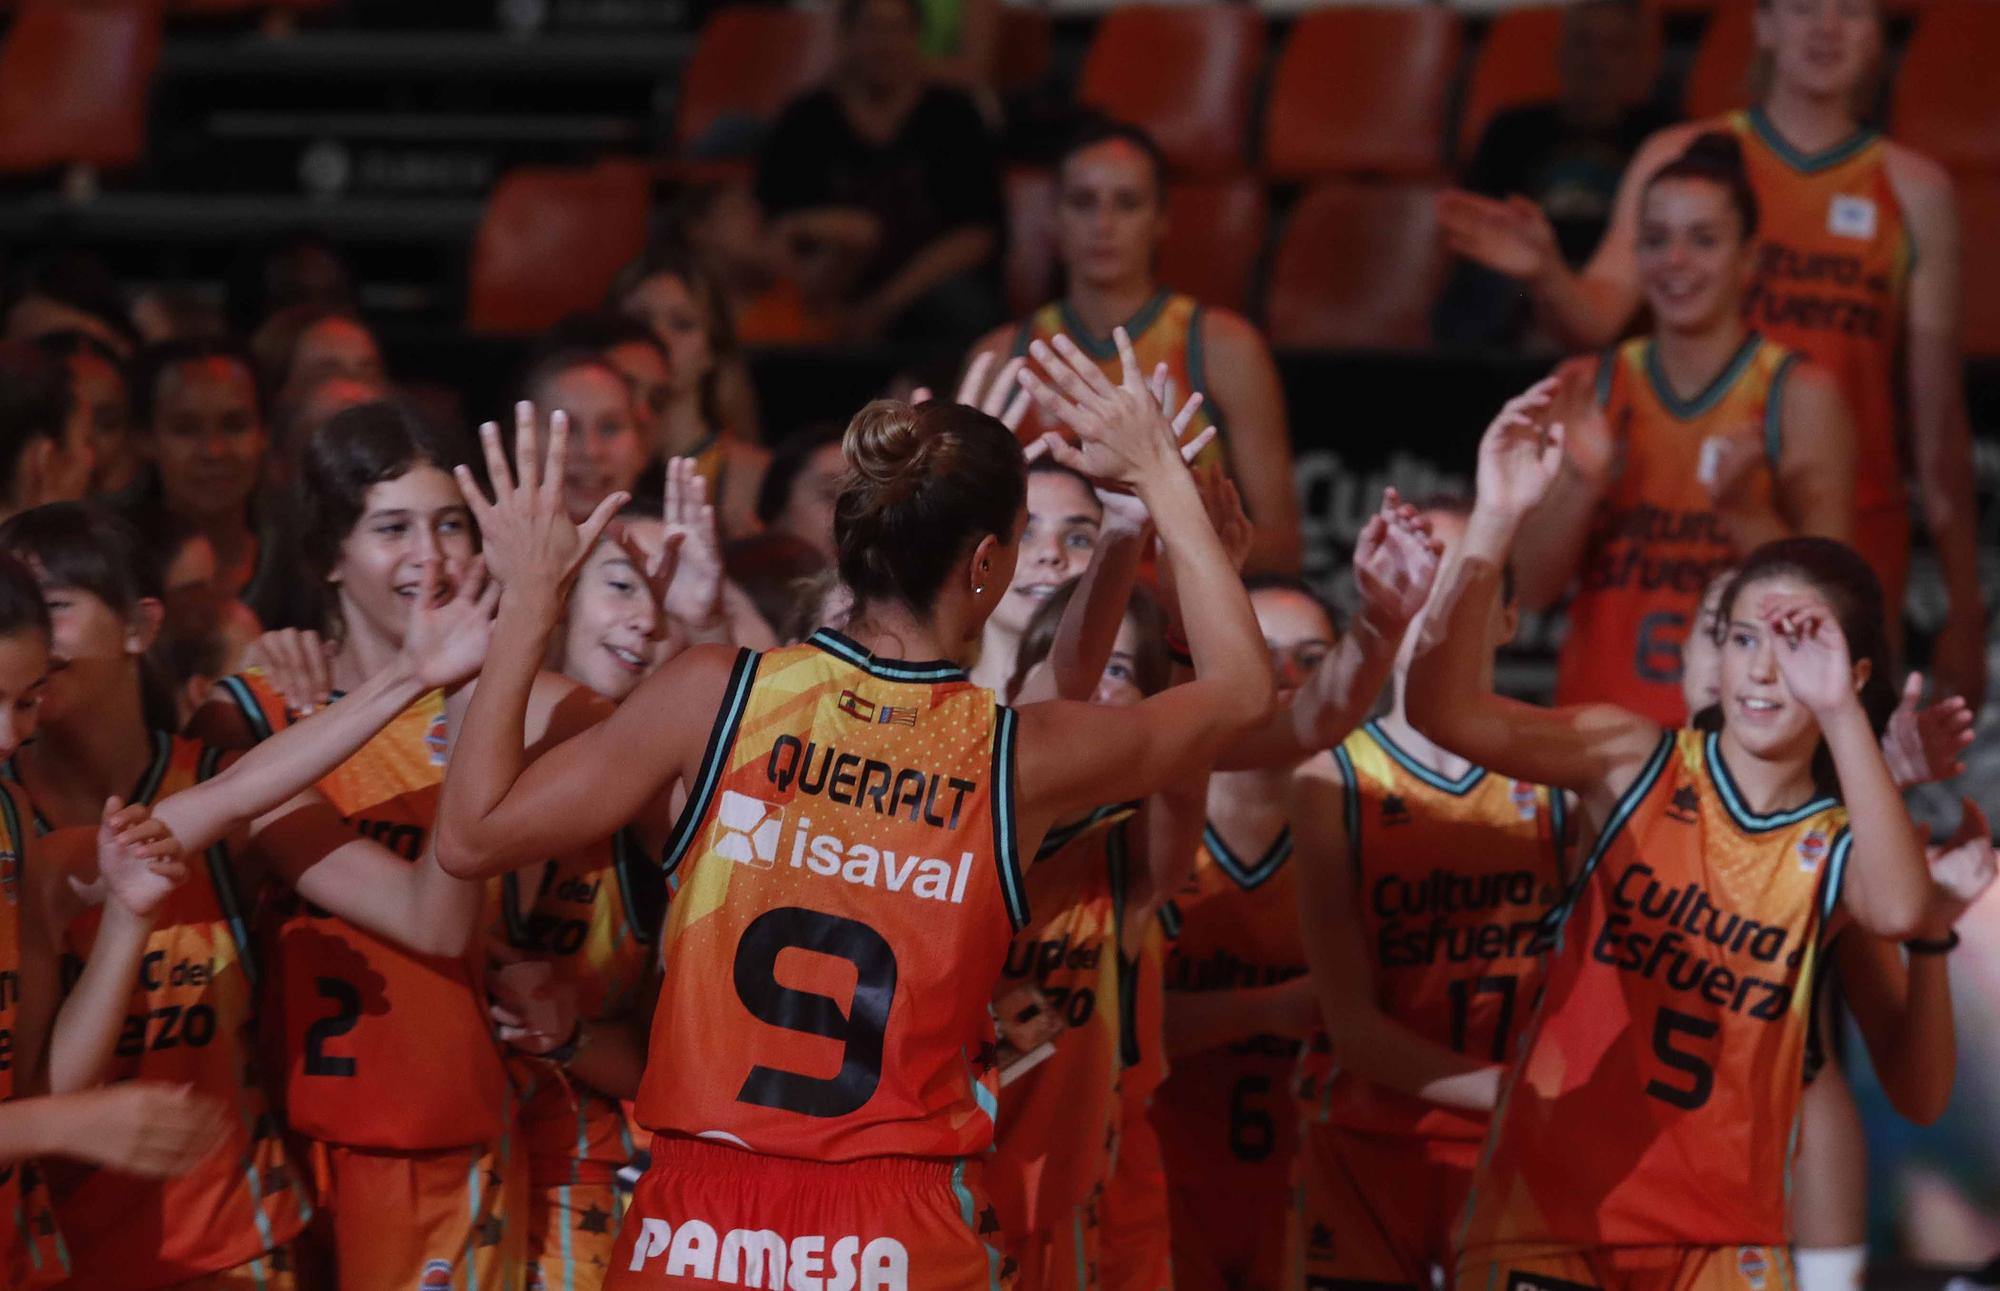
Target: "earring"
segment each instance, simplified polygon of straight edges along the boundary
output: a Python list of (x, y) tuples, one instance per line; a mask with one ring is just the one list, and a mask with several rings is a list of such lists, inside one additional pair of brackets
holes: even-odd
[(983, 594), (984, 588), (983, 582), (979, 583), (976, 583), (974, 589), (976, 595)]

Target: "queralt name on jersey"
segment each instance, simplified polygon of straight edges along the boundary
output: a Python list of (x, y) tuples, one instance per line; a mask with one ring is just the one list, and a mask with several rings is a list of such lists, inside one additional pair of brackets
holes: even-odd
[[(1701, 884), (1692, 880), (1680, 887), (1665, 885), (1653, 868), (1642, 861), (1628, 867), (1608, 890), (1611, 907), (1591, 948), (1593, 958), (1616, 969), (1662, 982), (1676, 992), (1699, 996), (1713, 1006), (1769, 1023), (1784, 1019), (1792, 991), (1789, 979), (1802, 960), (1802, 949), (1788, 949), (1792, 932), (1782, 925), (1768, 924), (1722, 909)], [(1753, 964), (1773, 966), (1773, 980), (1732, 969), (1701, 949), (1704, 942), (1720, 955), (1747, 957)]]
[(908, 1252), (901, 1242), (887, 1236), (865, 1241), (857, 1236), (801, 1235), (789, 1239), (768, 1229), (732, 1229), (721, 1232), (701, 1219), (685, 1219), (676, 1226), (663, 1219), (644, 1218), (627, 1271), (647, 1272), (649, 1261), (663, 1277), (692, 1278), (729, 1285), (789, 1291), (908, 1291)]

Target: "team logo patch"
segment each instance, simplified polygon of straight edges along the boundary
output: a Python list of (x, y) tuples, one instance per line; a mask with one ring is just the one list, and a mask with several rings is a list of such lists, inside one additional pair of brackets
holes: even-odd
[(1831, 202), (1828, 214), (1828, 231), (1836, 236), (1861, 240), (1872, 240), (1876, 234), (1878, 219), (1877, 203), (1872, 199), (1847, 195), (1836, 195)]
[(1762, 1291), (1766, 1284), (1769, 1265), (1764, 1251), (1757, 1247), (1746, 1246), (1739, 1249), (1737, 1263), (1739, 1273), (1754, 1291)]
[(1411, 814), (1403, 798), (1399, 795), (1388, 794), (1381, 801), (1381, 817), (1384, 825), (1398, 825), (1411, 823)]
[(1520, 819), (1524, 821), (1533, 820), (1537, 813), (1537, 796), (1534, 786), (1517, 780), (1512, 783), (1510, 790), (1510, 799)]
[(1510, 1270), (1507, 1274), (1506, 1291), (1601, 1291), (1592, 1284), (1580, 1283), (1543, 1274)]
[(723, 790), (718, 811), (718, 830), (713, 848), (715, 854), (759, 869), (768, 869), (774, 867), (784, 811), (776, 805), (729, 790)]
[(1806, 834), (1797, 845), (1800, 869), (1807, 874), (1815, 874), (1828, 853), (1828, 838), (1822, 830), (1814, 829)]
[(446, 716), (441, 710), (432, 720), (424, 737), (424, 742), (428, 751), (431, 765), (442, 768), (446, 763), (449, 740)]
[(426, 1262), (420, 1274), (417, 1291), (449, 1291), (452, 1286), (452, 1273), (451, 1266), (447, 1261), (434, 1259)]
[(19, 857), (14, 850), (0, 850), (0, 893), (10, 905), (18, 904)]
[(1700, 802), (1698, 793), (1693, 787), (1684, 785), (1674, 790), (1671, 796), (1666, 815), (1678, 823), (1693, 824), (1698, 820)]
[(840, 711), (857, 720), (868, 724), (899, 725), (915, 729), (918, 718), (918, 710), (913, 708), (878, 705), (850, 690), (843, 690), (838, 698), (837, 706)]

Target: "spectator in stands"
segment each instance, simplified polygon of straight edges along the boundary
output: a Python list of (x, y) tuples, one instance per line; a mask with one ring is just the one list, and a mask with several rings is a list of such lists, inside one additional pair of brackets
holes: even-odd
[(125, 302), (109, 267), (97, 256), (73, 250), (53, 253), (28, 262), (13, 283), (5, 315), (4, 339), (28, 341), (54, 332), (81, 331), (91, 335), (116, 354), (125, 358), (133, 352), (135, 339)]
[(290, 404), (309, 388), (328, 378), (341, 377), (372, 387), (379, 396), (387, 391), (386, 373), (379, 345), (366, 324), (348, 308), (322, 303), (302, 303), (285, 307), (272, 314), (251, 338), (251, 350), (265, 389), (270, 392), (281, 417)]
[(70, 382), (71, 417), (78, 420), (91, 445), (93, 461), (87, 492), (98, 497), (120, 494), (132, 486), (139, 472), (140, 462), (131, 434), (130, 396), (123, 363), (118, 355), (89, 332), (69, 331), (44, 334), (35, 344), (66, 364)]
[[(742, 537), (756, 530), (755, 502), (768, 455), (740, 431), (732, 411), (748, 401), (749, 383), (724, 297), (713, 273), (689, 251), (663, 245), (622, 272), (612, 292), (619, 310), (647, 325), (665, 353), (665, 395), (654, 413), (651, 453), (661, 458), (684, 456), (695, 458), (725, 538)], [(621, 370), (645, 373), (643, 356), (627, 351)]]
[(235, 328), (248, 334), (281, 309), (302, 303), (352, 310), (356, 302), (351, 272), (331, 241), (315, 233), (299, 232), (259, 247), (240, 258), (232, 269), (228, 289), (228, 312)]
[(789, 436), (774, 449), (757, 498), (757, 517), (769, 531), (788, 534), (806, 543), (829, 561), (836, 559), (833, 531), (833, 509), (847, 472), (842, 447), (844, 427), (831, 423), (808, 427)]
[[(165, 631), (201, 638), (201, 653), (206, 657), (211, 647), (219, 660), (220, 672), (203, 672), (212, 682), (237, 670), (244, 651), (264, 630), (257, 616), (242, 602), (225, 594), (218, 584), (218, 569), (214, 548), (204, 532), (163, 511), (154, 511), (146, 518), (157, 527), (140, 530), (149, 550), (164, 553), (163, 587), (167, 610)], [(189, 692), (177, 698), (197, 708), (208, 692), (193, 688), (191, 674)], [(181, 717), (191, 715), (191, 706)]]
[[(1623, 172), (1643, 141), (1672, 118), (1649, 99), (1648, 71), (1653, 19), (1642, 0), (1583, 0), (1566, 10), (1559, 57), (1562, 91), (1559, 100), (1522, 106), (1498, 112), (1486, 127), (1461, 177), (1466, 189), (1497, 199), (1517, 194), (1538, 206), (1550, 219), (1563, 259), (1574, 268), (1585, 263), (1605, 232)], [(1534, 319), (1525, 292), (1510, 279), (1468, 261), (1460, 261), (1441, 300), (1438, 317), (1439, 338), (1453, 342), (1496, 345), (1520, 343), (1529, 333)]]
[(774, 127), (761, 159), (756, 192), (807, 291), (837, 295), (845, 305), (839, 334), (848, 339), (968, 339), (999, 315), (992, 271), (1003, 216), (996, 146), (974, 102), (961, 90), (930, 83), (925, 78), (920, 41), (923, 14), (918, 0), (843, 0), (839, 8), (840, 54), (831, 82), (790, 104)]
[(545, 413), (564, 412), (569, 420), (569, 448), (565, 484), (566, 503), (571, 518), (581, 524), (606, 497), (615, 492), (632, 493), (649, 456), (634, 413), (632, 393), (623, 375), (595, 350), (573, 349), (550, 354), (533, 365), (524, 383), (524, 397)]
[[(1158, 284), (1153, 259), (1166, 230), (1165, 163), (1157, 145), (1146, 132), (1130, 124), (1099, 121), (1072, 135), (1057, 161), (1057, 248), (1065, 272), (1066, 294), (1019, 321), (988, 333), (974, 348), (1004, 361), (1062, 333), (1086, 350), (1115, 381), (1120, 366), (1111, 331), (1122, 325), (1148, 375), (1163, 363), (1180, 397), (1199, 391), (1206, 402), (1185, 432), (1190, 438), (1212, 423), (1222, 431), (1201, 460), (1225, 462), (1257, 531), (1249, 567), (1252, 572), (1296, 572), (1300, 554), (1300, 530), (1283, 396), (1270, 350), (1252, 324), (1233, 312), (1210, 307)], [(1022, 428), (1024, 440), (1048, 429), (1032, 411)]]
[(227, 596), (253, 604), (262, 582), (291, 578), (295, 571), (283, 569), (259, 516), (256, 496), (263, 474), (268, 441), (263, 400), (249, 353), (233, 342), (224, 340), (174, 341), (142, 351), (135, 362), (133, 389), (141, 455), (150, 463), (128, 507), (141, 530), (159, 532), (165, 518), (149, 513), (163, 512), (203, 533), (214, 550), (218, 585)]
[(0, 518), (49, 502), (81, 499), (92, 471), (93, 452), (83, 418), (73, 415), (71, 383), (62, 362), (32, 345), (0, 341), (0, 514)]
[(826, 344), (834, 340), (838, 300), (809, 300), (790, 271), (790, 264), (749, 182), (730, 181), (694, 186), (680, 196), (669, 219), (675, 234), (713, 268), (724, 295), (740, 342), (753, 345)]

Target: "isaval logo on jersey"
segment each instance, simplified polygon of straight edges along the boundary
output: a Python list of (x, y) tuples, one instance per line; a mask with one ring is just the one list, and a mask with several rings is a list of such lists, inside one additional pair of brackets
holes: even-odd
[(1801, 870), (1808, 874), (1815, 874), (1828, 853), (1828, 839), (1823, 830), (1812, 829), (1798, 842), (1797, 851)]
[(785, 807), (730, 790), (724, 790), (719, 801), (714, 841), (710, 849), (717, 855), (755, 869), (770, 870), (784, 860), (790, 868), (838, 879), (850, 885), (909, 894), (918, 899), (963, 905), (974, 853), (964, 850), (956, 864), (941, 858), (927, 858), (815, 831), (810, 817), (789, 818)]
[(784, 818), (783, 808), (730, 790), (723, 790), (718, 811), (718, 831), (713, 850), (718, 855), (755, 868), (768, 869), (775, 867), (778, 841)]

